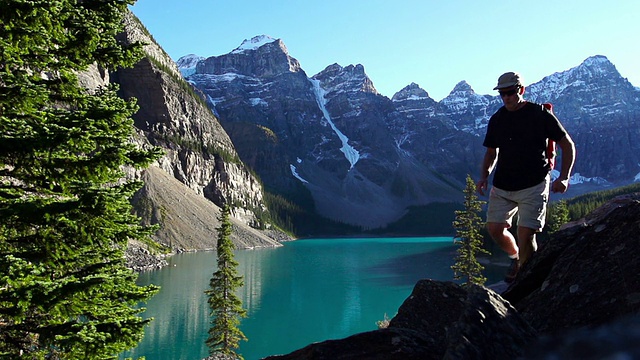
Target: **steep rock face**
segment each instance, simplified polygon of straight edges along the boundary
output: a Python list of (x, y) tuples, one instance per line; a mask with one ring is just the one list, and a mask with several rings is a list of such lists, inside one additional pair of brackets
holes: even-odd
[[(448, 182), (452, 188), (458, 188), (458, 181), (465, 178), (467, 174), (475, 174), (480, 159), (478, 150), (482, 140), (480, 136), (470, 131), (460, 131), (456, 122), (442, 112), (443, 107), (430, 98), (427, 93), (416, 84), (412, 84), (395, 94), (393, 98), (393, 103), (400, 115), (388, 119), (389, 131), (393, 136), (397, 146), (404, 154), (412, 158), (424, 167), (428, 169), (431, 176), (438, 176)], [(460, 91), (455, 91), (451, 94), (449, 113), (463, 113), (469, 103), (468, 99), (455, 99), (454, 94), (460, 95), (464, 94), (473, 95), (473, 91), (467, 85), (468, 91), (464, 90), (463, 84), (459, 84)], [(446, 201), (459, 200), (456, 196), (435, 186), (435, 189), (443, 195), (442, 200)]]
[(637, 233), (640, 226), (640, 193), (616, 198), (580, 221), (567, 225), (547, 242), (540, 244), (540, 249), (523, 267), (512, 285), (501, 296), (490, 289), (473, 285), (465, 288), (453, 283), (425, 280), (419, 281), (389, 324), (388, 328), (354, 335), (347, 338), (315, 343), (286, 355), (271, 356), (266, 359), (484, 359), (606, 358), (627, 354), (631, 358), (638, 354), (637, 342), (640, 337), (638, 312), (640, 308), (640, 283), (636, 275), (640, 266), (640, 258), (634, 255), (640, 250)]
[(490, 116), (503, 104), (499, 98), (487, 95), (482, 95), (476, 94), (469, 84), (464, 81), (460, 81), (454, 88), (448, 96), (438, 103), (436, 113), (440, 116), (444, 116), (451, 119), (453, 125), (456, 129), (471, 133), (482, 133), (487, 126)]
[(147, 56), (131, 69), (120, 69), (113, 75), (114, 81), (119, 82), (123, 98), (136, 97), (140, 109), (134, 116), (135, 125), (152, 145), (159, 146), (165, 149), (166, 155), (158, 161), (159, 166), (195, 192), (204, 196), (219, 206), (225, 203), (233, 204), (233, 216), (248, 224), (256, 225), (258, 221), (255, 213), (265, 211), (260, 184), (239, 160), (232, 142), (215, 117), (200, 98), (192, 91), (182, 78), (177, 66), (152, 39), (133, 15), (129, 14), (125, 20), (125, 32), (123, 36), (127, 42), (141, 41), (148, 44), (143, 48)]
[[(276, 77), (280, 75), (299, 72), (301, 69), (299, 62), (288, 55), (287, 48), (281, 40), (274, 40), (266, 36), (260, 36), (244, 41), (241, 45), (226, 56), (212, 57), (196, 63), (196, 73), (201, 74), (234, 74), (250, 76), (261, 78), (267, 78)], [(254, 50), (261, 48), (259, 52)]]
[[(351, 166), (345, 178), (333, 192), (342, 195), (342, 199), (349, 199), (349, 204), (337, 218), (344, 218), (351, 214), (368, 219), (368, 224), (362, 220), (358, 223), (367, 227), (380, 226), (398, 218), (407, 206), (446, 199), (455, 191), (453, 187), (442, 180), (433, 173), (433, 169), (419, 162), (415, 157), (400, 146), (404, 134), (398, 134), (392, 130), (389, 123), (399, 122), (402, 117), (395, 108), (393, 102), (377, 93), (361, 65), (343, 67), (335, 64), (311, 78), (318, 82), (318, 96), (322, 100), (326, 118), (348, 139), (349, 151), (343, 147), (344, 156), (350, 160)], [(338, 199), (330, 197), (327, 205), (335, 204)], [(331, 208), (323, 214), (336, 213), (335, 209)]]
[[(219, 114), (223, 125), (234, 142), (242, 160), (259, 174), (267, 186), (285, 192), (300, 182), (292, 176), (290, 166), (297, 163), (298, 155), (296, 149), (302, 146), (311, 146), (312, 143), (321, 144), (324, 125), (320, 110), (308, 111), (316, 102), (312, 89), (312, 85), (297, 64), (297, 60), (289, 57), (284, 46), (280, 41), (261, 42), (265, 39), (256, 39), (259, 51), (248, 47), (249, 44), (257, 44), (249, 41), (227, 56), (209, 58), (198, 62), (194, 73), (187, 79), (205, 94), (208, 102), (214, 111)], [(280, 97), (274, 97), (274, 89), (280, 89)], [(324, 147), (320, 146), (315, 151), (324, 151)]]

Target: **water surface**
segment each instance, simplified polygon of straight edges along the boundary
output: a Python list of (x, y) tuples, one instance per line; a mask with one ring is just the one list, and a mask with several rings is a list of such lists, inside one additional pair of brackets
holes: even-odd
[[(245, 286), (237, 291), (249, 316), (242, 320), (240, 327), (249, 340), (241, 343), (238, 352), (248, 360), (259, 359), (269, 355), (288, 353), (313, 342), (343, 338), (356, 333), (376, 329), (376, 322), (387, 316), (391, 319), (419, 279), (452, 280), (453, 273), (450, 267), (453, 263), (456, 249), (449, 237), (424, 237), (420, 238), (322, 239), (299, 240), (287, 243), (283, 247), (235, 251), (235, 257), (239, 263), (238, 272), (244, 276)], [(139, 283), (160, 285), (163, 289), (147, 303), (147, 311), (141, 316), (155, 318), (145, 332), (145, 337), (138, 347), (123, 355), (135, 357), (146, 356), (147, 360), (201, 359), (209, 355), (205, 343), (210, 320), (205, 290), (216, 267), (216, 252), (201, 252), (176, 255), (169, 259), (169, 266), (156, 271), (141, 273)]]

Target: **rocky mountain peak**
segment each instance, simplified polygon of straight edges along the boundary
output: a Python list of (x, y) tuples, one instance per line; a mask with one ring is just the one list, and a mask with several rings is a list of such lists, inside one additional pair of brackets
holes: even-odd
[(460, 81), (460, 82), (456, 84), (450, 95), (462, 95), (460, 94), (469, 95), (474, 95), (475, 93), (471, 86), (465, 81)]
[(365, 74), (364, 66), (360, 64), (343, 67), (336, 63), (324, 68), (324, 70), (312, 77), (311, 79), (320, 80), (323, 88), (327, 89), (327, 93), (344, 91), (345, 92), (362, 92), (378, 94), (371, 79)]
[(610, 62), (606, 56), (600, 55), (596, 55), (585, 59), (581, 65), (575, 69), (583, 70), (582, 69), (590, 71), (594, 76), (604, 76), (608, 75), (612, 73), (617, 73), (617, 70), (614, 65)]
[(287, 48), (281, 40), (262, 35), (263, 36), (257, 36), (249, 40), (244, 40), (242, 44), (230, 53), (218, 56), (213, 56), (197, 62), (195, 74), (225, 75), (232, 74), (261, 78), (268, 78), (288, 73), (296, 73), (302, 71), (299, 61), (289, 55)]
[[(592, 107), (599, 99), (592, 98), (594, 94), (601, 98), (600, 94), (604, 93), (615, 95), (611, 99), (613, 104), (619, 100), (623, 93), (634, 93), (634, 87), (624, 78), (620, 74), (615, 67), (605, 56), (597, 55), (588, 58), (578, 66), (565, 71), (553, 74), (544, 78), (539, 82), (531, 85), (527, 90), (531, 95), (530, 99), (537, 102), (551, 101), (561, 96), (573, 97), (578, 95), (578, 93), (593, 94), (588, 97), (578, 97), (577, 100)], [(633, 102), (633, 99), (623, 99)]]
[(496, 98), (489, 95), (478, 95), (466, 81), (460, 81), (454, 88), (447, 97), (444, 98), (439, 104), (441, 114), (454, 120), (453, 125), (457, 128), (466, 132), (475, 133), (486, 125), (490, 114), (487, 109), (492, 108), (492, 103), (500, 101)]
[[(299, 67), (298, 62), (289, 55), (283, 42), (262, 35), (246, 41), (232, 53), (197, 61), (196, 72), (186, 79), (205, 94), (207, 102), (232, 138), (241, 158), (261, 176), (270, 187), (286, 194), (292, 186), (303, 186), (311, 192), (317, 214), (346, 223), (372, 228), (394, 222), (406, 207), (456, 199), (460, 191), (454, 184), (475, 171), (483, 149), (481, 142), (490, 117), (503, 103), (497, 95), (478, 95), (466, 81), (460, 81), (444, 99), (437, 102), (415, 83), (409, 84), (390, 99), (379, 94), (361, 64), (344, 66), (334, 63), (310, 78)], [(537, 102), (553, 102), (554, 109), (581, 151), (588, 147), (594, 149), (589, 157), (578, 157), (574, 171), (586, 179), (599, 177), (619, 181), (636, 178), (638, 173), (637, 124), (636, 115), (640, 108), (639, 90), (630, 86), (605, 56), (594, 56), (572, 69), (552, 75), (527, 87), (525, 99)]]
[(405, 87), (397, 93), (393, 95), (392, 99), (395, 103), (397, 101), (412, 100), (420, 100), (431, 99), (427, 91), (423, 89), (417, 84), (412, 82), (412, 83)]
[(256, 50), (262, 46), (268, 44), (275, 42), (279, 42), (279, 45), (283, 45), (282, 41), (278, 39), (275, 39), (269, 36), (265, 35), (259, 35), (249, 39), (245, 39), (238, 48), (234, 49), (231, 53), (242, 53), (249, 50)]

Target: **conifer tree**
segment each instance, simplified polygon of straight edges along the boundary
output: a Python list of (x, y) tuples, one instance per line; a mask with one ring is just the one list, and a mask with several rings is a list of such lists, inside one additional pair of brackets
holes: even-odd
[(559, 230), (562, 225), (570, 221), (568, 206), (566, 200), (561, 200), (549, 206), (547, 231), (551, 234)]
[(482, 221), (479, 215), (483, 201), (479, 200), (475, 192), (476, 188), (473, 180), (470, 175), (467, 175), (466, 182), (466, 186), (464, 190), (464, 210), (455, 211), (455, 218), (453, 225), (456, 231), (454, 239), (454, 243), (459, 245), (455, 260), (455, 264), (451, 267), (454, 271), (454, 280), (466, 279), (463, 285), (472, 283), (483, 286), (487, 279), (482, 275), (483, 266), (478, 261), (476, 256), (479, 254), (491, 254), (487, 250), (483, 248), (483, 238), (480, 232), (482, 228)]
[(135, 284), (136, 275), (125, 266), (124, 253), (129, 239), (147, 240), (151, 229), (140, 226), (139, 219), (132, 215), (129, 198), (141, 183), (123, 180), (123, 166), (144, 167), (159, 155), (156, 151), (143, 151), (132, 145), (134, 102), (120, 99), (114, 86), (90, 91), (79, 86), (76, 74), (93, 64), (107, 70), (134, 64), (141, 55), (141, 45), (127, 47), (118, 43), (115, 36), (122, 31), (122, 16), (133, 1), (113, 0), (92, 1), (70, 0), (3, 0), (0, 4), (0, 151), (0, 358), (59, 359), (109, 359), (136, 345), (143, 336), (144, 326), (148, 321), (136, 315), (142, 311), (136, 304), (149, 298), (156, 290), (155, 286), (140, 287)]
[(208, 339), (206, 341), (210, 354), (220, 353), (242, 359), (235, 351), (239, 346), (239, 341), (247, 340), (244, 334), (239, 328), (240, 318), (246, 317), (246, 311), (242, 306), (242, 302), (234, 292), (244, 285), (243, 277), (237, 274), (238, 264), (233, 255), (234, 246), (230, 239), (232, 231), (232, 225), (229, 219), (230, 208), (225, 205), (220, 218), (221, 224), (218, 229), (217, 248), (217, 268), (210, 281), (210, 289), (205, 291), (208, 296), (208, 303), (211, 310), (211, 326)]

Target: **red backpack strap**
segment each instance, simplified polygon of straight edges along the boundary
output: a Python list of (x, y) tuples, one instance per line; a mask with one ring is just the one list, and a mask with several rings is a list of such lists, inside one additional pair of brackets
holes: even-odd
[[(550, 167), (550, 169), (554, 169), (555, 164), (556, 150), (556, 144), (554, 140), (548, 139), (546, 154)], [(553, 113), (553, 105), (550, 103), (545, 103), (541, 105), (546, 109)]]

